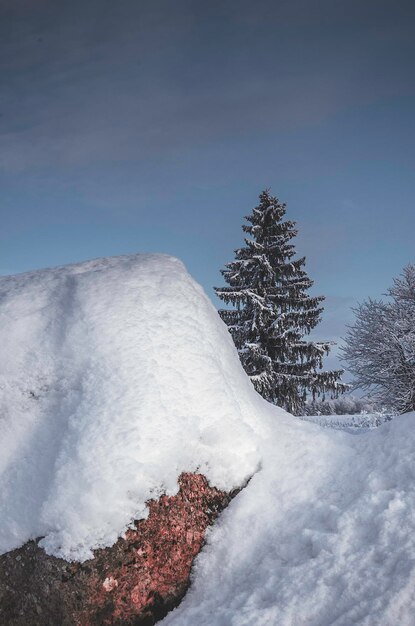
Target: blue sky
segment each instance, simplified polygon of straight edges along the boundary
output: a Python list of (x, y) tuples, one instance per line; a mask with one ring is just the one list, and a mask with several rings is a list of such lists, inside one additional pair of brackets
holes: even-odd
[(242, 241), (241, 220), (255, 204), (259, 191), (268, 186), (287, 206), (287, 216), (298, 221), (297, 252), (306, 255), (308, 272), (315, 282), (315, 293), (327, 295), (325, 319), (319, 330), (322, 339), (342, 336), (352, 303), (370, 296), (379, 297), (406, 263), (415, 261), (414, 239), (415, 223), (415, 150), (414, 9), (411, 2), (305, 0), (211, 1), (97, 1), (0, 0), (0, 272), (12, 273), (100, 256), (142, 251), (165, 252), (179, 256), (212, 298), (212, 286), (221, 283), (219, 271)]

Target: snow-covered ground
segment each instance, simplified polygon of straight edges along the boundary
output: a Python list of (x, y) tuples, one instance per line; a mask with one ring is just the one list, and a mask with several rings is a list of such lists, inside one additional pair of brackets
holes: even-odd
[(195, 563), (192, 586), (183, 603), (163, 620), (168, 626), (317, 626), (362, 624), (376, 626), (415, 625), (415, 414), (408, 414), (357, 436), (297, 419), (261, 400), (243, 371), (226, 328), (203, 292), (177, 260), (158, 254), (107, 259), (0, 279), (0, 553), (20, 545), (30, 538), (42, 535), (46, 551), (70, 559), (90, 557), (91, 548), (112, 544), (134, 517), (145, 515), (145, 500), (163, 491), (175, 492), (177, 475), (184, 470), (200, 470), (217, 486), (229, 490), (253, 476), (210, 531), (206, 545)]
[(162, 622), (167, 626), (252, 626), (348, 626), (355, 624), (378, 626), (414, 626), (415, 619), (415, 414), (411, 413), (358, 436), (309, 424), (287, 416), (276, 415), (276, 426), (273, 438), (262, 448), (263, 460), (262, 468), (223, 514), (209, 534), (208, 542), (196, 562), (193, 585), (183, 603)]

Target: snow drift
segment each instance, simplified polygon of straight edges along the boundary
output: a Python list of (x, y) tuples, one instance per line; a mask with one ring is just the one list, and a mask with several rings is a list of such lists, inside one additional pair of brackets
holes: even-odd
[(208, 543), (197, 558), (194, 568), (194, 583), (181, 605), (162, 622), (167, 626), (290, 626), (348, 626), (355, 624), (370, 626), (414, 626), (415, 619), (415, 412), (360, 435), (325, 429), (291, 418), (291, 422), (277, 416), (276, 434), (263, 449), (263, 467), (225, 511), (210, 531)]
[(415, 413), (400, 417), (375, 430), (354, 435), (303, 422), (262, 401), (243, 372), (227, 329), (202, 291), (177, 260), (163, 256), (134, 256), (96, 261), (0, 279), (0, 474), (0, 553), (18, 546), (41, 534), (47, 552), (70, 559), (88, 559), (93, 548), (112, 544), (134, 518), (145, 516), (147, 498), (177, 491), (177, 478), (182, 471), (202, 471), (216, 487), (229, 491), (253, 476), (246, 488), (235, 498), (208, 534), (208, 541), (195, 563), (193, 585), (183, 603), (164, 620), (165, 626), (319, 626), (361, 624), (376, 626), (413, 626), (415, 611)]

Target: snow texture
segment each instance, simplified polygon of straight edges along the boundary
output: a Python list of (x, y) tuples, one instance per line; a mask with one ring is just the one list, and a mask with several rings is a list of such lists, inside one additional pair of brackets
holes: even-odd
[(256, 393), (241, 366), (230, 335), (209, 301), (178, 260), (158, 254), (107, 259), (0, 279), (0, 389), (1, 393), (0, 424), (0, 553), (18, 546), (41, 534), (47, 552), (69, 559), (87, 559), (93, 548), (112, 544), (133, 519), (146, 515), (145, 500), (166, 490), (170, 495), (177, 491), (177, 476), (183, 471), (201, 471), (217, 487), (228, 490), (253, 477), (209, 531), (207, 543), (195, 563), (192, 586), (182, 604), (164, 619), (165, 626), (351, 626), (413, 626), (415, 611), (415, 413), (408, 414), (357, 435), (302, 421), (269, 404)]
[(294, 418), (277, 415), (274, 435), (262, 448), (262, 468), (224, 512), (210, 532), (207, 544), (197, 558), (193, 573), (193, 584), (181, 605), (161, 622), (166, 626), (285, 626), (348, 626), (355, 624), (370, 626), (414, 626), (415, 619), (415, 413), (411, 413), (357, 436), (344, 432), (326, 429)]

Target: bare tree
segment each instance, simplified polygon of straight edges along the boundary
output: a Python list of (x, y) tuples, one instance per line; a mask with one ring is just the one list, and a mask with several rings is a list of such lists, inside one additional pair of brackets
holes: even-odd
[(354, 377), (354, 386), (371, 391), (381, 403), (402, 413), (415, 410), (415, 265), (408, 265), (387, 292), (389, 300), (385, 302), (370, 299), (355, 308), (356, 321), (348, 327), (348, 332), (345, 338), (345, 345), (342, 349), (342, 359)]

